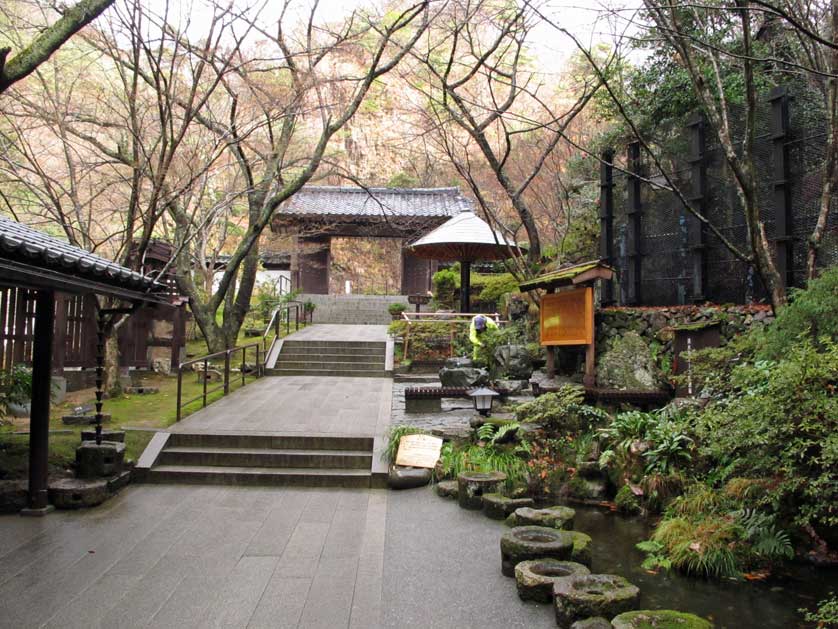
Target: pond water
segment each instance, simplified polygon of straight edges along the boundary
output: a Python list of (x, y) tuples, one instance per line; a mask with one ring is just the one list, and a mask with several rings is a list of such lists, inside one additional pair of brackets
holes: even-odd
[[(712, 620), (718, 629), (793, 629), (807, 626), (798, 610), (805, 607), (810, 609), (832, 592), (838, 593), (838, 570), (816, 568), (806, 565), (792, 565), (783, 575), (776, 575), (764, 582), (703, 579), (685, 576), (674, 571), (651, 574), (640, 567), (645, 555), (635, 548), (635, 544), (650, 537), (650, 525), (643, 518), (628, 518), (600, 508), (572, 505), (576, 510), (575, 529), (586, 533), (592, 537), (593, 572), (622, 575), (641, 589), (641, 604), (646, 609), (672, 609), (693, 613)], [(393, 389), (392, 425), (408, 424), (431, 430), (461, 431), (466, 435), (469, 430), (469, 421), (474, 412), (467, 400), (457, 399), (427, 400), (412, 400), (405, 404), (404, 389), (412, 384), (395, 382)]]
[(625, 577), (641, 589), (641, 601), (644, 608), (672, 609), (693, 613), (712, 620), (717, 628), (779, 628), (787, 629), (810, 626), (802, 621), (802, 616), (797, 610), (802, 607), (811, 608), (832, 591), (838, 593), (838, 570), (820, 569), (805, 565), (793, 565), (787, 574), (773, 577), (766, 582), (755, 582), (724, 580), (709, 580), (685, 576), (673, 571), (652, 575), (640, 567), (645, 555), (634, 547), (636, 543), (648, 538), (650, 527), (644, 519), (628, 518), (597, 508), (573, 506), (577, 512), (574, 529), (587, 533), (592, 539), (593, 572), (618, 574)]

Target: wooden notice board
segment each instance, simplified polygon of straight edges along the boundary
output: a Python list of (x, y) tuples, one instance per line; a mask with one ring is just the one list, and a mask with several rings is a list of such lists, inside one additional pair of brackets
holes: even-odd
[(593, 307), (593, 287), (585, 287), (544, 295), (541, 299), (540, 317), (541, 333), (541, 345), (546, 346), (575, 345), (590, 345), (593, 341), (594, 314)]

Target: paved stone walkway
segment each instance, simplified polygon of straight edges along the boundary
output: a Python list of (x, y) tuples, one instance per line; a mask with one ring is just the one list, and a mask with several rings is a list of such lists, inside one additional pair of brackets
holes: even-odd
[(386, 342), (388, 338), (387, 332), (388, 326), (384, 325), (332, 324), (325, 323), (312, 325), (295, 332), (285, 338), (285, 340), (304, 341), (329, 341), (352, 342)]
[(186, 418), (168, 429), (173, 432), (224, 432), (245, 433), (362, 436), (374, 436), (383, 434), (389, 424), (392, 395), (392, 380), (388, 378), (364, 378), (301, 376), (263, 377)]
[(183, 486), (132, 486), (102, 507), (86, 511), (53, 513), (42, 520), (0, 515), (0, 628), (21, 629), (38, 627), (85, 628), (303, 628), (494, 628), (555, 626), (549, 607), (520, 603), (513, 582), (500, 575), (498, 541), (502, 526), (478, 513), (467, 512), (423, 489), (409, 491), (271, 488), (230, 488)]

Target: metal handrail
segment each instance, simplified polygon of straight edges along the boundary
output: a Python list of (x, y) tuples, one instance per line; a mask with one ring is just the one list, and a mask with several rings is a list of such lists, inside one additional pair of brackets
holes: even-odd
[[(260, 351), (263, 347), (259, 342), (237, 347), (210, 354), (180, 363), (178, 367), (176, 421), (180, 421), (182, 416), (182, 409), (192, 403), (202, 399), (202, 408), (206, 408), (208, 395), (223, 390), (222, 398), (230, 393), (231, 366), (231, 357), (238, 352), (242, 353), (240, 373), (243, 387), (247, 384), (247, 377), (252, 375), (256, 379), (260, 378), (263, 374), (260, 358)], [(198, 363), (203, 363), (203, 370), (196, 373), (202, 374), (202, 393), (186, 402), (182, 401), (182, 381), (184, 370)], [(224, 367), (222, 384), (213, 388), (207, 387), (210, 360), (224, 357)], [(246, 369), (247, 349), (255, 348), (255, 368), (250, 374)]]

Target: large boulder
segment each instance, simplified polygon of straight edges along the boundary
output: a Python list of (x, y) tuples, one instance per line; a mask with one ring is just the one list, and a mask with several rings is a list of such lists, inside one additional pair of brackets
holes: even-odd
[(408, 489), (425, 486), (430, 483), (432, 475), (431, 469), (392, 465), (389, 470), (387, 483), (389, 488), (394, 489)]
[(612, 626), (616, 629), (644, 629), (650, 627), (657, 629), (712, 629), (712, 623), (696, 615), (670, 610), (638, 610), (623, 613), (612, 619)]
[(663, 389), (665, 385), (665, 381), (661, 372), (655, 362), (651, 349), (645, 340), (636, 332), (628, 331), (612, 340), (610, 346), (599, 358), (597, 366), (597, 386), (604, 388), (652, 391)]
[(488, 384), (489, 380), (489, 374), (485, 369), (472, 367), (444, 367), (438, 371), (442, 387), (473, 388), (483, 386)]
[(496, 348), (494, 352), (494, 358), (499, 368), (500, 373), (506, 378), (527, 380), (533, 375), (533, 368), (531, 355), (525, 346), (519, 345), (504, 345)]

